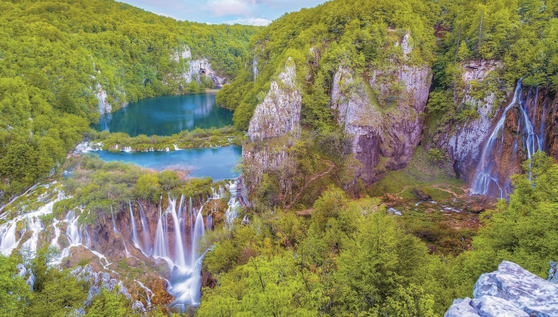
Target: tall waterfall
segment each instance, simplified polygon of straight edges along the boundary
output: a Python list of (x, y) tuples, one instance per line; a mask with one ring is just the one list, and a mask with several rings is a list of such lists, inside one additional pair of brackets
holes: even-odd
[[(522, 86), (522, 81), (519, 80), (516, 87), (512, 101), (504, 110), (493, 131), (486, 143), (476, 170), (475, 176), (471, 188), (471, 194), (490, 195), (493, 193), (497, 194), (500, 198), (506, 198), (512, 191), (510, 179), (502, 181), (497, 168), (495, 160), (502, 157), (504, 138), (504, 127), (507, 112), (512, 108), (517, 107), (520, 113), (518, 120), (518, 135), (513, 147), (514, 155), (517, 147), (519, 137), (521, 136), (523, 143), (523, 148), (526, 154), (527, 159), (531, 159), (534, 154), (539, 150), (544, 150), (544, 121), (541, 122), (541, 127), (538, 135), (535, 131), (535, 126), (533, 122), (535, 115), (531, 116), (526, 104), (526, 100), (522, 98), (523, 91)], [(534, 100), (535, 108), (537, 99)], [(538, 97), (538, 89), (536, 98)]]

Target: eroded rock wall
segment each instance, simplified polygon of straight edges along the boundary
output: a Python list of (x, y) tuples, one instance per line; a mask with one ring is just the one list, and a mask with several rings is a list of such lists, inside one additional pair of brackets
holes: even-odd
[(370, 184), (382, 178), (386, 169), (397, 170), (407, 166), (420, 140), (424, 121), (423, 114), (427, 101), (432, 78), (432, 73), (430, 68), (426, 66), (411, 66), (405, 64), (390, 66), (380, 70), (376, 69), (369, 69), (369, 77), (356, 78), (354, 72), (341, 65), (335, 74), (331, 98), (331, 109), (335, 114), (340, 125), (344, 127), (345, 133), (350, 136), (353, 152), (362, 164), (362, 170), (358, 172), (359, 176), (365, 183)]
[(264, 173), (273, 173), (279, 178), (282, 195), (290, 195), (293, 184), (292, 177), (296, 171), (296, 161), (289, 153), (289, 149), (293, 146), (298, 135), (302, 100), (301, 94), (295, 83), (296, 77), (296, 64), (289, 58), (283, 70), (279, 75), (277, 81), (272, 82), (270, 90), (262, 103), (257, 106), (249, 125), (248, 134), (251, 141), (243, 146), (243, 160), (245, 168), (244, 173), (248, 190), (251, 194), (260, 185)]

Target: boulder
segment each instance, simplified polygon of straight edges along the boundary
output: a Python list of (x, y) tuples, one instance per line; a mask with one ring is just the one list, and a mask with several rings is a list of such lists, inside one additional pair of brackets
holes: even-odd
[(544, 317), (558, 316), (558, 285), (540, 278), (512, 262), (503, 261), (499, 266), (497, 271), (481, 275), (475, 286), (473, 294), (475, 299), (456, 300), (446, 313), (444, 317), (471, 316), (491, 317), (502, 316), (523, 316), (527, 317), (531, 316)]
[(422, 201), (429, 201), (431, 198), (431, 196), (427, 193), (425, 191), (415, 188), (413, 188), (412, 193), (416, 198)]

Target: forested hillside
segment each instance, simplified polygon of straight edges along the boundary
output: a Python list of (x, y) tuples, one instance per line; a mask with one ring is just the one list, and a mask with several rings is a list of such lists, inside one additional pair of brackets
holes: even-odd
[(219, 102), (232, 109), (238, 109), (235, 114), (235, 125), (246, 130), (256, 104), (261, 102), (270, 82), (288, 57), (292, 57), (299, 67), (298, 81), (304, 97), (303, 108), (303, 121), (312, 128), (320, 128), (332, 121), (329, 109), (329, 94), (332, 88), (334, 72), (339, 65), (348, 66), (359, 74), (370, 75), (372, 70), (388, 69), (402, 53), (402, 47), (393, 44), (408, 32), (411, 36), (410, 45), (415, 48), (409, 57), (412, 64), (425, 63), (433, 67), (434, 75), (433, 89), (437, 92), (429, 107), (433, 111), (440, 111), (449, 117), (458, 116), (461, 109), (452, 104), (451, 91), (460, 84), (460, 62), (471, 60), (502, 60), (505, 64), (505, 72), (499, 75), (506, 79), (507, 84), (513, 86), (520, 77), (525, 77), (524, 84), (532, 86), (552, 84), (558, 84), (558, 66), (556, 58), (558, 36), (556, 32), (558, 26), (555, 17), (558, 6), (557, 1), (521, 0), (506, 0), (486, 1), (478, 0), (456, 1), (452, 0), (432, 1), (332, 1), (315, 8), (289, 14), (275, 22), (252, 38), (250, 47), (253, 66), (245, 67), (232, 85), (228, 86), (219, 93)]
[(203, 91), (204, 85), (213, 85), (212, 80), (186, 81), (182, 74), (187, 73), (190, 60), (207, 59), (216, 73), (225, 78), (232, 79), (243, 64), (242, 57), (246, 54), (249, 37), (259, 28), (244, 26), (211, 25), (178, 21), (141, 10), (126, 4), (111, 1), (91, 0), (77, 3), (72, 1), (0, 1), (0, 124), (0, 200), (4, 200), (30, 186), (40, 178), (46, 176), (63, 163), (67, 152), (79, 141), (90, 123), (97, 121), (105, 101), (113, 111), (129, 102), (160, 95)]
[[(243, 143), (238, 179), (213, 182), (210, 178), (190, 179), (186, 170), (158, 172), (88, 156), (72, 156), (71, 176), (63, 180), (58, 174), (0, 210), (0, 282), (0, 314), (39, 315), (65, 314), (80, 309), (89, 316), (144, 314), (157, 316), (171, 312), (203, 316), (443, 316), (456, 298), (471, 297), (479, 275), (495, 270), (503, 260), (514, 262), (542, 278), (549, 277), (549, 262), (558, 260), (558, 0), (331, 0), (317, 7), (286, 14), (264, 28), (180, 22), (116, 2), (95, 0), (77, 2), (0, 1), (0, 196), (4, 202), (53, 172), (84, 136), (93, 140), (83, 147), (97, 147), (120, 154), (119, 146), (136, 152), (181, 150)], [(149, 137), (87, 130), (103, 112), (146, 97), (197, 92), (214, 86), (210, 77), (190, 70), (209, 61), (212, 74), (229, 80), (217, 94), (216, 103), (234, 111), (234, 128), (184, 130), (179, 134)], [(106, 274), (102, 287), (92, 282), (91, 274)], [(114, 287), (118, 281), (126, 285), (129, 295)]]

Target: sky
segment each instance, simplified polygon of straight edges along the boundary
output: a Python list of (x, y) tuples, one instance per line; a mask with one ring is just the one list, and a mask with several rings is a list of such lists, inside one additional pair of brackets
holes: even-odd
[(266, 25), (288, 12), (298, 11), (302, 8), (310, 8), (327, 1), (325, 0), (118, 0), (151, 12), (181, 20), (185, 20), (204, 23), (221, 24), (219, 23), (258, 25)]

